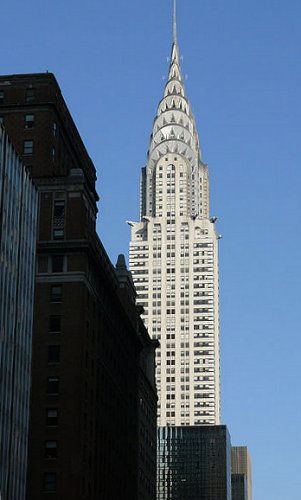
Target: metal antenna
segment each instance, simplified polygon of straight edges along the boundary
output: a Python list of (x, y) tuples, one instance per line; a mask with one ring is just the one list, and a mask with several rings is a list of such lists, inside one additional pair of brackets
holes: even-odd
[(176, 0), (174, 0), (173, 18), (173, 43), (177, 43), (177, 24), (176, 7)]

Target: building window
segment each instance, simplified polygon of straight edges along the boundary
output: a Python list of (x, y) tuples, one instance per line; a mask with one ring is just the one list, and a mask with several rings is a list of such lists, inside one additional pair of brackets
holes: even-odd
[(58, 424), (58, 409), (53, 408), (50, 408), (46, 409), (46, 425), (49, 426), (57, 426)]
[(25, 99), (26, 103), (29, 103), (34, 102), (35, 98), (34, 91), (34, 89), (27, 89), (25, 95)]
[(47, 382), (47, 394), (50, 395), (57, 395), (59, 392), (59, 377), (48, 377)]
[(57, 333), (61, 331), (61, 316), (59, 315), (51, 315), (49, 318), (49, 332), (52, 333)]
[(2, 90), (0, 90), (0, 104), (4, 102), (4, 91)]
[(56, 459), (57, 457), (57, 441), (46, 441), (45, 444), (45, 458), (48, 459)]
[(57, 134), (57, 123), (55, 122), (53, 122), (53, 136), (56, 136)]
[(58, 240), (64, 239), (64, 230), (62, 229), (54, 229), (53, 232), (53, 239)]
[(60, 285), (53, 285), (52, 287), (51, 285), (50, 301), (53, 302), (61, 302), (62, 300), (62, 286)]
[(0, 116), (0, 125), (4, 123), (4, 119), (3, 116)]
[(24, 125), (25, 129), (30, 129), (34, 127), (34, 115), (30, 114), (26, 114), (24, 117)]
[(65, 200), (61, 199), (57, 200), (54, 200), (54, 210), (53, 215), (55, 219), (58, 218), (63, 218), (65, 214)]
[(38, 259), (38, 273), (47, 273), (48, 271), (48, 256), (39, 256)]
[(24, 155), (28, 155), (33, 154), (33, 140), (25, 140), (23, 144), (23, 153)]
[(52, 345), (48, 346), (48, 363), (54, 364), (58, 364), (60, 361), (60, 346), (58, 345)]
[(52, 256), (51, 260), (52, 266), (52, 272), (55, 273), (59, 272), (63, 272), (64, 262), (64, 256), (59, 255), (56, 256)]
[(56, 491), (57, 485), (57, 478), (56, 473), (51, 472), (46, 472), (44, 475), (43, 483), (43, 487), (44, 491), (51, 492), (52, 492)]

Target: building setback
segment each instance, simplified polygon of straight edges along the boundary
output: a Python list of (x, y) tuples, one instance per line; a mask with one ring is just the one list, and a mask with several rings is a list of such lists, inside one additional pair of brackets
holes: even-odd
[(158, 463), (157, 500), (231, 500), (231, 448), (230, 437), (226, 426), (197, 426), (167, 427), (158, 429)]
[(157, 351), (156, 374), (159, 401), (158, 426), (173, 425), (177, 426), (219, 424), (220, 420), (219, 306), (218, 259), (218, 237), (215, 227), (216, 217), (210, 218), (209, 205), (209, 187), (208, 166), (202, 162), (197, 131), (189, 102), (185, 92), (181, 71), (175, 19), (169, 74), (163, 98), (159, 103), (153, 126), (146, 168), (142, 168), (141, 183), (140, 223), (129, 221), (131, 228), (130, 267), (138, 294), (138, 301), (144, 308), (143, 318), (151, 335), (161, 343)]
[(31, 365), (32, 325), (34, 290), (36, 237), (38, 195), (29, 174), (10, 142), (6, 133), (0, 123), (0, 496), (1, 500), (25, 500), (26, 486), (27, 448), (29, 420)]
[[(0, 78), (2, 97), (0, 104), (0, 115), (26, 165), (30, 170), (39, 190), (39, 223), (33, 340), (33, 362), (27, 500), (40, 500), (50, 497), (57, 500), (69, 498), (85, 500), (122, 498), (131, 500), (138, 499), (139, 479), (139, 458), (138, 443), (140, 438), (139, 407), (142, 379), (148, 375), (142, 373), (142, 351), (152, 364), (155, 346), (145, 332), (135, 305), (135, 297), (124, 293), (124, 284), (120, 276), (120, 268), (113, 267), (96, 233), (95, 226), (98, 196), (95, 189), (96, 171), (75, 126), (54, 76), (48, 73), (42, 74), (4, 76)], [(149, 383), (148, 401), (153, 413), (150, 417), (148, 430), (153, 442), (156, 438), (154, 426), (156, 401), (153, 383)], [(154, 490), (155, 477), (151, 477), (150, 489)]]

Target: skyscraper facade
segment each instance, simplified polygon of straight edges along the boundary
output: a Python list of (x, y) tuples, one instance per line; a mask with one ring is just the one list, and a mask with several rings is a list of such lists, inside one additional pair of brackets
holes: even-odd
[(15, 151), (2, 126), (0, 124), (0, 496), (1, 500), (8, 500), (12, 499), (25, 500), (26, 484), (27, 450), (31, 377), (31, 357), (35, 264), (37, 213), (38, 198), (36, 190), (28, 172)]
[(196, 125), (184, 87), (180, 64), (176, 22), (176, 11), (174, 7), (174, 29), (169, 74), (162, 99), (159, 103), (153, 126), (146, 166), (142, 169), (141, 184), (140, 222), (131, 222), (130, 267), (137, 290), (139, 303), (144, 307), (143, 317), (150, 334), (160, 342), (156, 363), (156, 378), (159, 398), (158, 421), (159, 426), (173, 425), (177, 426), (219, 424), (220, 420), (219, 306), (218, 259), (218, 235), (215, 228), (216, 217), (210, 218), (209, 203), (209, 185), (208, 166), (202, 162)]
[(230, 436), (226, 426), (222, 425), (216, 426), (209, 425), (207, 426), (196, 426), (166, 427), (158, 429), (158, 467), (157, 490), (157, 500), (231, 500), (231, 445)]

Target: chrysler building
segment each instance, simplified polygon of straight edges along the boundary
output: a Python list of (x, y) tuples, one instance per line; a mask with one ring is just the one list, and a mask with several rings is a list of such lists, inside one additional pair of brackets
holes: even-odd
[(185, 91), (181, 69), (177, 37), (176, 6), (174, 1), (173, 39), (168, 79), (154, 120), (146, 166), (142, 168), (140, 192), (140, 222), (131, 222), (130, 266), (138, 296), (137, 302), (143, 306), (144, 311), (142, 316), (151, 336), (160, 342), (156, 362), (156, 377), (158, 393), (158, 426), (176, 426), (220, 424), (220, 378), (219, 323), (218, 236), (215, 226), (216, 217), (210, 217), (209, 204), (209, 184), (208, 167), (202, 160), (195, 120)]

